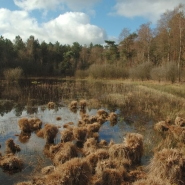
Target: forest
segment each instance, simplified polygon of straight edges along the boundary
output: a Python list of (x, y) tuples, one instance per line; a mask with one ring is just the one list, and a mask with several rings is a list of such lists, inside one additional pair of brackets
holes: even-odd
[(95, 78), (128, 78), (146, 80), (151, 79), (159, 81), (164, 80), (168, 80), (172, 82), (180, 81), (184, 78), (185, 44), (185, 13), (183, 9), (183, 5), (180, 5), (171, 11), (167, 11), (161, 15), (160, 19), (158, 20), (155, 28), (152, 28), (150, 22), (141, 25), (136, 32), (132, 32), (127, 28), (123, 28), (119, 36), (118, 42), (106, 39), (104, 45), (90, 43), (87, 45), (81, 45), (77, 42), (75, 42), (71, 45), (63, 45), (57, 41), (54, 43), (39, 42), (39, 40), (32, 35), (24, 42), (19, 35), (12, 41), (2, 36), (0, 38), (0, 77), (3, 78), (9, 74), (15, 69), (25, 77), (59, 77), (74, 76), (82, 78), (89, 76)]

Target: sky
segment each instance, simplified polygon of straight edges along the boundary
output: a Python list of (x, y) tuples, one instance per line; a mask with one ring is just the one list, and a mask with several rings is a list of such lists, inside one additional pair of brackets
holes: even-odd
[(25, 42), (31, 35), (40, 42), (44, 41), (48, 43), (56, 43), (56, 41), (63, 45), (67, 44), (72, 45), (74, 41), (84, 45), (89, 45), (90, 43), (97, 44), (104, 44), (106, 40), (113, 40), (117, 42), (121, 31), (125, 28), (129, 29), (131, 33), (137, 31), (141, 25), (150, 22), (152, 27), (155, 27), (162, 14), (168, 10), (172, 10), (181, 3), (185, 3), (184, 0), (0, 0), (0, 35), (14, 42), (15, 37), (19, 35)]

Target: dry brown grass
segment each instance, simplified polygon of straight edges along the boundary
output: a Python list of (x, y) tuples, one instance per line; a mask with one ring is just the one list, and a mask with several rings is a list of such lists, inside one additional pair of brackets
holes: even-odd
[(49, 110), (50, 109), (54, 109), (55, 107), (55, 103), (53, 102), (48, 102), (47, 106)]
[(58, 184), (65, 185), (87, 185), (90, 178), (92, 174), (91, 173), (91, 169), (86, 160), (78, 158), (73, 158), (65, 163), (56, 167), (56, 169), (50, 174), (46, 176), (40, 178), (36, 178), (33, 181), (34, 184), (39, 184), (56, 185), (60, 185)]
[(82, 117), (82, 121), (83, 122), (86, 124), (90, 124), (89, 116), (90, 117), (88, 114), (84, 114), (80, 116)]
[(101, 176), (102, 176), (103, 172), (107, 169), (116, 169), (120, 171), (120, 173), (124, 179), (124, 175), (126, 179), (128, 175), (127, 173), (127, 169), (124, 168), (124, 165), (117, 160), (115, 159), (111, 160), (113, 159), (106, 159), (104, 160), (98, 161), (97, 165), (95, 169), (96, 173), (96, 175)]
[(18, 123), (19, 127), (22, 132), (31, 132), (36, 131), (40, 129), (42, 125), (42, 121), (40, 119), (36, 118), (29, 118), (31, 119), (26, 118), (22, 118), (20, 119), (19, 119)]
[(91, 167), (93, 175), (95, 173), (95, 169), (98, 162), (99, 161), (104, 160), (109, 158), (109, 154), (107, 150), (105, 149), (97, 149), (96, 151), (91, 153), (85, 157), (86, 160)]
[(62, 130), (61, 133), (61, 142), (66, 142), (74, 140), (73, 131), (69, 129), (64, 129), (66, 130)]
[(87, 104), (87, 100), (83, 99), (79, 101), (80, 109), (84, 110), (86, 108)]
[(184, 179), (184, 175), (185, 159), (184, 155), (179, 150), (175, 149), (163, 149), (162, 151), (155, 153), (153, 158), (152, 158), (150, 163), (148, 167), (149, 169), (149, 176), (155, 179), (159, 179), (164, 182), (163, 183), (167, 181), (168, 182), (172, 184), (182, 184), (182, 183)]
[(145, 180), (147, 177), (146, 172), (142, 169), (133, 169), (135, 170), (131, 170), (129, 173), (127, 178), (129, 178), (127, 180), (131, 183), (135, 182), (136, 181), (142, 180), (142, 182), (144, 178)]
[(89, 124), (87, 126), (87, 131), (90, 132), (99, 132), (99, 130), (101, 126), (98, 122), (93, 122), (95, 123)]
[(121, 183), (123, 179), (122, 175), (120, 171), (116, 169), (105, 169), (103, 172), (102, 176), (102, 180), (101, 181), (102, 185), (114, 185), (112, 184), (117, 185), (121, 185)]
[(99, 148), (103, 148), (106, 147), (107, 149), (108, 145), (108, 142), (106, 140), (102, 139), (98, 142), (98, 144)]
[(86, 140), (87, 136), (87, 128), (85, 127), (74, 127), (73, 130), (73, 134), (75, 139), (78, 141), (84, 142)]
[(13, 140), (14, 139), (9, 138), (11, 139), (6, 140), (5, 144), (6, 142), (6, 151), (5, 149), (6, 154), (12, 154), (10, 153), (15, 154), (16, 152), (20, 152), (21, 151), (21, 147), (20, 149), (19, 145), (16, 145)]
[(72, 110), (76, 111), (78, 107), (78, 103), (75, 99), (73, 102), (72, 100), (70, 104), (69, 105), (69, 109)]
[(98, 121), (97, 118), (99, 118), (95, 115), (93, 115), (89, 117), (90, 124), (94, 123)]
[(52, 166), (47, 166), (41, 169), (42, 176), (43, 175), (47, 175), (51, 173), (55, 170), (55, 167), (51, 165)]
[(38, 118), (30, 118), (32, 119), (28, 119), (28, 121), (30, 125), (31, 131), (36, 131), (40, 129), (41, 129), (42, 123), (42, 121)]
[(21, 118), (18, 122), (19, 127), (21, 131), (26, 132), (32, 132), (30, 130), (30, 126), (28, 120), (28, 118)]
[(0, 166), (2, 169), (4, 171), (11, 174), (14, 173), (20, 172), (23, 168), (23, 161), (19, 158), (16, 156), (12, 154), (8, 154), (6, 155), (1, 157), (0, 160)]
[(25, 132), (21, 131), (21, 132), (18, 136), (19, 141), (22, 143), (27, 143), (29, 140), (31, 136), (31, 133), (29, 132)]
[(46, 139), (46, 142), (49, 143), (54, 143), (54, 139), (56, 136), (59, 130), (58, 131), (58, 127), (52, 124), (45, 124), (43, 128), (37, 132), (37, 136)]
[(78, 157), (78, 151), (76, 147), (73, 143), (69, 142), (64, 143), (62, 144), (64, 145), (58, 144), (60, 146), (56, 147), (51, 147), (50, 150), (53, 155), (52, 160), (55, 165), (63, 164), (64, 163), (72, 158), (77, 157)]
[(58, 116), (56, 118), (57, 122), (58, 121), (62, 120), (62, 117)]
[(67, 122), (69, 123), (65, 123), (63, 126), (63, 128), (65, 128), (69, 130), (73, 130), (73, 127), (74, 123), (72, 122)]
[(175, 119), (175, 125), (183, 127), (185, 126), (185, 119), (179, 116), (178, 115)]
[(124, 140), (124, 144), (128, 151), (128, 156), (131, 161), (133, 164), (137, 164), (141, 162), (141, 158), (143, 154), (143, 136), (141, 134), (135, 133), (127, 133), (127, 134)]
[(175, 140), (179, 142), (185, 143), (185, 127), (181, 127), (176, 125), (171, 125), (169, 128), (169, 133), (172, 137), (171, 140)]
[(157, 122), (154, 126), (154, 129), (160, 133), (165, 133), (163, 132), (168, 131), (169, 127), (169, 124), (165, 121), (161, 121)]
[(85, 156), (90, 155), (88, 154), (92, 153), (96, 151), (98, 146), (97, 145), (97, 140), (94, 138), (89, 138), (89, 140), (88, 138), (84, 144), (83, 148), (83, 152)]
[(110, 114), (109, 112), (108, 119), (110, 121), (110, 125), (113, 126), (117, 124), (118, 118), (117, 114), (113, 112), (111, 112)]
[(111, 159), (115, 159), (116, 157), (116, 159), (121, 161), (121, 160), (125, 159), (129, 159), (128, 153), (127, 149), (124, 144), (112, 144), (109, 148), (109, 154)]

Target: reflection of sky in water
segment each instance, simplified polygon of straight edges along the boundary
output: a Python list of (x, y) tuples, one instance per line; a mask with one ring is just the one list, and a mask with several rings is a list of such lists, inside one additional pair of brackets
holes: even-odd
[[(18, 120), (23, 117), (36, 117), (42, 120), (43, 123), (51, 123), (60, 126), (59, 130), (63, 130), (63, 125), (68, 122), (74, 122), (74, 125), (77, 125), (78, 121), (81, 117), (80, 118), (80, 113), (79, 109), (76, 113), (71, 112), (67, 107), (61, 107), (55, 110), (50, 110), (47, 108), (42, 109), (42, 107), (38, 107), (38, 111), (32, 115), (28, 114), (26, 110), (23, 110), (22, 114), (17, 118), (14, 110), (7, 113), (0, 117), (0, 143), (2, 146), (0, 150), (3, 155), (5, 148), (5, 141), (10, 138), (13, 138), (15, 143), (21, 147), (21, 152), (15, 155), (17, 155), (24, 159), (25, 166), (24, 164), (25, 168), (21, 173), (15, 174), (10, 176), (4, 173), (0, 169), (0, 184), (7, 184), (7, 185), (15, 183), (17, 180), (19, 181), (23, 179), (33, 170), (34, 165), (38, 164), (37, 160), (41, 158), (44, 162), (39, 166), (45, 166), (52, 163), (48, 160), (50, 159), (45, 160), (46, 158), (43, 153), (44, 148), (45, 144), (45, 140), (37, 137), (35, 133), (32, 133), (30, 138), (27, 143), (21, 143), (18, 138), (15, 134), (19, 134), (20, 132), (18, 125)], [(108, 142), (112, 139), (114, 142), (119, 143), (123, 141), (123, 137), (125, 132), (131, 131), (131, 127), (124, 122), (125, 121), (120, 120), (117, 125), (111, 127), (109, 121), (105, 122), (100, 129), (99, 134), (99, 138), (107, 140)], [(86, 113), (90, 115), (96, 115), (97, 109), (87, 109)], [(60, 142), (60, 133), (59, 133), (56, 140), (56, 143)], [(62, 119), (58, 121), (55, 119), (60, 116)], [(119, 114), (119, 110), (117, 110), (116, 113)], [(8, 177), (9, 181), (5, 181)]]

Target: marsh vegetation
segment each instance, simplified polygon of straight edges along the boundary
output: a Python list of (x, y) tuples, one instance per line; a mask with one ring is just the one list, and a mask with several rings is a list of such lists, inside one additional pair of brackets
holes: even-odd
[[(185, 162), (184, 132), (185, 104), (185, 99), (184, 84), (159, 83), (146, 81), (124, 81), (76, 80), (32, 79), (30, 80), (22, 80), (17, 83), (9, 84), (2, 82), (0, 88), (0, 141), (1, 147), (0, 168), (0, 183), (5, 184), (42, 184), (46, 183), (61, 184), (147, 184), (184, 184)], [(175, 169), (169, 171), (168, 168)], [(161, 169), (159, 174), (157, 169)], [(63, 174), (59, 173), (62, 169)]]

